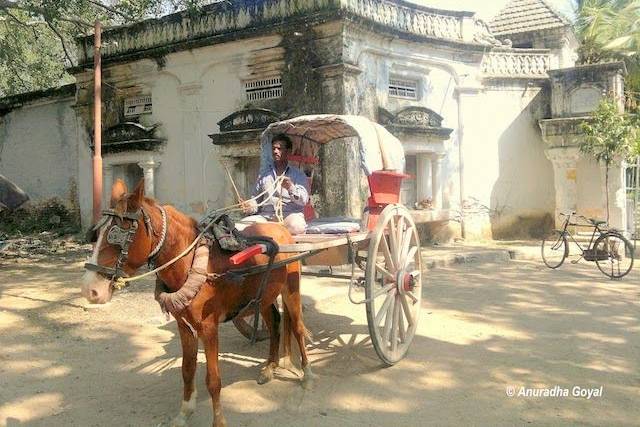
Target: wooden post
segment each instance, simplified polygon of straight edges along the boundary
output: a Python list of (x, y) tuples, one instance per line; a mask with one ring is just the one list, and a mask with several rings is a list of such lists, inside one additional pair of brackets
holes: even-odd
[(94, 34), (94, 145), (93, 168), (93, 219), (97, 222), (101, 215), (101, 203), (103, 186), (101, 144), (101, 130), (102, 126), (101, 119), (101, 97), (102, 93), (101, 84), (101, 26), (100, 21), (96, 20)]

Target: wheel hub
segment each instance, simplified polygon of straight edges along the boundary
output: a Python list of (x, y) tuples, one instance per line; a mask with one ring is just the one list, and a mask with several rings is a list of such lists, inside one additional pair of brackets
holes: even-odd
[(402, 270), (397, 273), (396, 278), (396, 288), (400, 294), (404, 294), (407, 292), (412, 292), (415, 288), (416, 284), (413, 275)]

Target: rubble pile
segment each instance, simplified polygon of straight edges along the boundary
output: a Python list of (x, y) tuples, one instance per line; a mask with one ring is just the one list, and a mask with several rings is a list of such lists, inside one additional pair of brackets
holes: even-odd
[(92, 245), (86, 243), (77, 236), (73, 235), (60, 236), (56, 233), (45, 231), (37, 234), (14, 237), (10, 237), (6, 235), (0, 234), (0, 259), (9, 260), (27, 260), (31, 261), (54, 257), (54, 258), (77, 259), (83, 259), (90, 255), (92, 249)]

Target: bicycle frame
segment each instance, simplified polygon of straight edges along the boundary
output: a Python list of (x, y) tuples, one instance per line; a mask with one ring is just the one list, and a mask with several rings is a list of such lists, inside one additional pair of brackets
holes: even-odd
[[(574, 244), (579, 248), (580, 252), (580, 257), (577, 261), (572, 261), (572, 263), (578, 262), (585, 255), (585, 251), (589, 251), (594, 249), (593, 246), (597, 237), (608, 231), (600, 228), (598, 224), (592, 224), (594, 223), (587, 224), (583, 223), (571, 222), (572, 216), (573, 218), (576, 212), (572, 212), (567, 215), (562, 213), (559, 215), (566, 216), (566, 218), (562, 230), (558, 230), (564, 238), (569, 237)], [(588, 245), (584, 248), (573, 236), (568, 230), (568, 226), (589, 227), (593, 229)], [(588, 221), (585, 217), (580, 215), (581, 216), (575, 216)]]

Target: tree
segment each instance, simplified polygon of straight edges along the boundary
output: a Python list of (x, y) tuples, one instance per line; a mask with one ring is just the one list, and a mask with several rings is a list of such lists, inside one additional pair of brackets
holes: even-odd
[(605, 166), (606, 221), (609, 221), (609, 172), (610, 166), (628, 158), (633, 154), (634, 144), (637, 146), (638, 130), (635, 117), (620, 113), (618, 105), (613, 99), (605, 98), (600, 103), (590, 119), (581, 124), (581, 128), (584, 133), (585, 137), (579, 147), (581, 152), (590, 155), (598, 162)]
[(202, 0), (11, 0), (0, 0), (0, 97), (28, 91), (46, 88), (74, 81), (65, 69), (76, 64), (74, 37), (91, 34), (95, 19), (101, 20), (105, 26), (126, 24), (150, 17), (158, 16), (178, 10), (182, 8), (193, 11), (206, 2)]
[(636, 108), (640, 99), (640, 56), (638, 52), (640, 48), (640, 0), (577, 0), (575, 30), (580, 41), (579, 56), (579, 63), (590, 64), (617, 60), (621, 60), (626, 63), (628, 74), (625, 78), (628, 107)]

